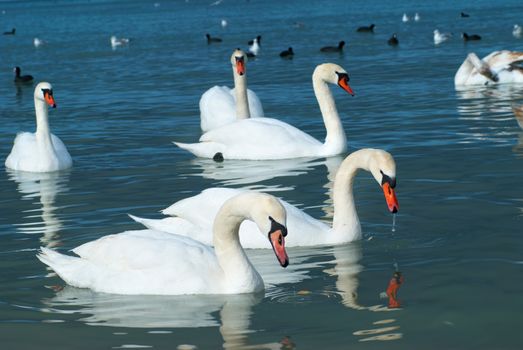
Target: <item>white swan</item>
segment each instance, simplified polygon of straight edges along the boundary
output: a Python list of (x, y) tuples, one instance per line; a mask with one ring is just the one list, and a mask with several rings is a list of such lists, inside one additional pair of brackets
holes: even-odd
[(225, 201), (215, 217), (213, 228), (213, 248), (187, 237), (151, 230), (129, 231), (107, 236), (72, 249), (79, 257), (64, 255), (47, 248), (42, 248), (38, 258), (53, 269), (62, 279), (72, 286), (91, 289), (98, 292), (121, 294), (157, 294), (169, 295), (192, 294), (229, 294), (257, 292), (264, 290), (264, 282), (248, 259), (239, 242), (239, 228), (242, 221), (246, 219), (253, 220), (264, 237), (269, 240), (281, 266), (287, 267), (288, 259), (284, 243), (286, 216), (285, 209), (277, 199), (271, 195), (254, 192), (246, 192)]
[(270, 159), (283, 159), (305, 157), (329, 157), (344, 152), (347, 146), (346, 136), (336, 108), (335, 103), (327, 83), (336, 84), (352, 95), (354, 94), (348, 83), (349, 75), (341, 66), (331, 63), (327, 63), (317, 66), (313, 74), (313, 85), (323, 118), (327, 132), (324, 144), (309, 135), (294, 127), (277, 119), (267, 118), (260, 118), (239, 120), (210, 131), (201, 136), (199, 142), (191, 144), (174, 142), (178, 146), (200, 157), (211, 158), (263, 160)]
[(443, 42), (448, 40), (452, 35), (453, 34), (447, 33), (442, 33), (437, 29), (436, 28), (433, 32), (434, 36), (433, 34), (434, 45), (438, 45)]
[(523, 69), (521, 65), (523, 62), (523, 52), (510, 51), (506, 50), (495, 51), (481, 59), (474, 53), (469, 54), (456, 73), (454, 80), (456, 86), (473, 85), (483, 85), (507, 83), (523, 83)]
[(55, 109), (56, 105), (53, 95), (52, 85), (46, 82), (41, 82), (36, 87), (34, 91), (34, 98), (36, 117), (36, 133), (24, 132), (18, 133), (14, 141), (13, 147), (5, 162), (5, 166), (14, 170), (18, 170), (34, 172), (47, 172), (56, 171), (68, 168), (72, 166), (72, 160), (65, 146), (61, 140), (50, 132), (48, 120), (48, 111), (46, 103)]
[[(395, 213), (400, 208), (394, 190), (396, 179), (395, 163), (393, 158), (388, 152), (377, 149), (362, 149), (351, 154), (344, 160), (336, 174), (333, 187), (333, 198), (334, 214), (332, 227), (314, 218), (292, 205), (282, 200), (281, 201), (286, 210), (288, 227), (294, 233), (286, 238), (287, 247), (302, 246), (310, 246), (328, 244), (340, 244), (356, 240), (361, 238), (361, 228), (354, 202), (352, 185), (358, 169), (363, 169), (371, 172), (373, 176), (383, 189), (389, 211)], [(157, 220), (141, 218), (130, 216), (136, 221), (141, 223), (149, 228), (186, 235), (207, 244), (212, 244), (212, 221), (221, 205), (230, 198), (245, 191), (240, 189), (212, 188), (206, 190), (195, 196), (178, 201), (161, 212), (172, 217)], [(244, 222), (240, 228), (240, 238), (242, 246), (246, 248), (269, 248), (267, 242), (253, 233), (259, 230), (250, 222)]]
[(201, 129), (205, 132), (219, 127), (239, 119), (244, 119), (252, 117), (263, 117), (264, 114), (261, 102), (255, 93), (251, 90), (247, 88), (246, 66), (247, 58), (244, 52), (240, 49), (236, 49), (231, 56), (231, 62), (233, 73), (235, 86), (232, 90), (225, 86), (215, 86), (205, 92), (202, 96), (199, 103), (201, 122)]

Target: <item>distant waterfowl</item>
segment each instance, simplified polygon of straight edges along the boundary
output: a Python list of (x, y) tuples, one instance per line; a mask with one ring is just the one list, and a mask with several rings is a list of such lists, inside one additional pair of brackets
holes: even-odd
[(190, 144), (174, 142), (177, 146), (190, 152), (199, 157), (212, 158), (219, 153), (225, 159), (245, 159), (256, 160), (283, 159), (307, 157), (328, 157), (345, 152), (347, 147), (346, 135), (339, 117), (333, 97), (327, 84), (336, 84), (350, 94), (354, 94), (348, 83), (349, 75), (341, 66), (331, 63), (326, 63), (317, 66), (313, 74), (313, 85), (325, 125), (327, 133), (324, 144), (302, 131), (280, 120), (269, 118), (254, 118), (239, 120), (210, 131), (201, 136), (199, 142)]
[(236, 49), (232, 54), (230, 60), (232, 68), (234, 80), (234, 90), (224, 86), (215, 86), (206, 91), (202, 96), (199, 103), (200, 110), (201, 126), (202, 131), (206, 132), (210, 130), (215, 129), (231, 122), (241, 119), (246, 119), (252, 117), (264, 117), (262, 105), (257, 95), (251, 90), (247, 88), (247, 59), (245, 54), (241, 49)]
[(470, 15), (466, 13), (462, 12), (460, 14), (461, 19), (462, 18), (466, 18), (470, 17)]
[(43, 40), (36, 37), (33, 40), (33, 44), (35, 47), (39, 47), (47, 43)]
[(289, 47), (288, 49), (281, 52), (279, 53), (280, 57), (290, 59), (292, 59), (294, 55), (294, 52), (292, 47)]
[(415, 13), (414, 19), (415, 21), (419, 21), (420, 19), (420, 15), (417, 13)]
[(212, 36), (208, 33), (206, 34), (207, 42), (208, 44), (217, 43), (223, 42), (222, 41), (222, 39), (217, 37), (210, 37)]
[(16, 28), (12, 28), (12, 30), (11, 31), (7, 31), (3, 32), (3, 35), (15, 35), (16, 31)]
[(481, 59), (474, 53), (470, 53), (464, 61), (456, 73), (454, 81), (456, 86), (479, 85), (511, 83), (523, 83), (523, 68), (520, 66), (523, 62), (523, 52), (503, 50), (504, 51), (495, 51)]
[(513, 112), (515, 116), (519, 126), (523, 129), (523, 105), (517, 106), (513, 105), (512, 108)]
[(387, 40), (388, 45), (393, 46), (397, 46), (399, 43), (399, 39), (398, 41), (397, 35), (395, 32), (388, 40), (388, 42)]
[(410, 19), (405, 12), (402, 17), (402, 22), (408, 22)]
[(111, 45), (113, 49), (120, 46), (124, 46), (130, 43), (130, 39), (126, 38), (118, 38), (115, 36), (111, 36), (110, 41)]
[(13, 71), (15, 76), (14, 78), (14, 82), (17, 83), (25, 83), (32, 82), (33, 80), (33, 76), (31, 75), (21, 75), (21, 68), (17, 66), (13, 69)]
[(434, 33), (434, 37), (433, 35), (435, 45), (437, 45), (444, 42), (445, 41), (446, 41), (453, 35), (450, 33), (442, 33), (437, 29), (435, 29), (433, 33)]
[(523, 36), (523, 28), (517, 24), (515, 24), (513, 28), (513, 29), (512, 33), (514, 37), (519, 38)]
[(56, 136), (51, 133), (48, 120), (48, 110), (47, 105), (53, 108), (56, 107), (51, 84), (44, 82), (40, 82), (36, 87), (34, 91), (34, 99), (36, 118), (36, 133), (24, 132), (18, 133), (15, 139), (12, 149), (5, 162), (5, 166), (11, 169), (32, 172), (49, 172), (56, 171), (68, 168), (72, 166), (72, 160), (63, 142)]
[(76, 256), (65, 255), (48, 248), (42, 248), (37, 258), (50, 267), (69, 285), (80, 288), (89, 288), (97, 292), (133, 295), (236, 294), (260, 292), (264, 290), (264, 281), (247, 257), (240, 243), (238, 231), (243, 220), (253, 220), (264, 239), (269, 241), (281, 267), (288, 267), (289, 261), (285, 248), (285, 238), (287, 234), (285, 209), (279, 201), (271, 195), (255, 192), (244, 192), (224, 202), (215, 217), (213, 228), (213, 248), (188, 237), (152, 230), (128, 231), (103, 237), (72, 249)]
[(226, 19), (222, 19), (220, 23), (222, 28), (223, 28), (227, 27), (228, 23)]
[(357, 32), (370, 33), (374, 33), (375, 24), (371, 24), (370, 26), (362, 26), (358, 28), (357, 27)]
[[(362, 149), (349, 154), (341, 164), (336, 174), (332, 188), (333, 210), (333, 219), (332, 226), (312, 217), (302, 210), (280, 199), (287, 213), (287, 227), (291, 233), (286, 238), (286, 247), (326, 245), (327, 244), (341, 244), (361, 239), (361, 227), (357, 212), (353, 194), (353, 184), (360, 169), (370, 172), (383, 191), (389, 212), (396, 213), (399, 209), (399, 204), (395, 193), (396, 179), (396, 165), (391, 153), (378, 149)], [(223, 203), (237, 195), (247, 191), (243, 189), (221, 188), (209, 188), (194, 196), (180, 200), (161, 212), (168, 217), (161, 219), (147, 219), (131, 216), (131, 218), (150, 229), (177, 234), (190, 237), (203, 243), (213, 245), (212, 222)], [(243, 247), (257, 249), (270, 248), (270, 245), (259, 232), (255, 224), (246, 222), (240, 226), (240, 240)]]
[(248, 49), (247, 56), (250, 58), (254, 58), (259, 55), (261, 48), (261, 35), (258, 35), (257, 37), (252, 40), (251, 39), (248, 43), (249, 47)]
[(474, 34), (470, 35), (464, 32), (462, 33), (462, 37), (465, 42), (470, 41), (474, 41), (481, 40), (481, 36), (476, 34)]
[(345, 41), (340, 41), (338, 44), (338, 46), (326, 46), (321, 48), (320, 51), (323, 52), (342, 52), (345, 44)]

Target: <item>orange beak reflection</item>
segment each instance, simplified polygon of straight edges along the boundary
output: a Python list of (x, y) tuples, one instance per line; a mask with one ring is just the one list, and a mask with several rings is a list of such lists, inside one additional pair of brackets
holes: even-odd
[(394, 190), (387, 181), (382, 185), (382, 187), (386, 201), (388, 208), (391, 213), (396, 213), (399, 209), (399, 204)]
[(343, 76), (342, 78), (341, 76), (338, 82), (338, 85), (343, 89), (353, 96), (355, 95), (352, 89), (349, 85), (347, 76)]
[(56, 104), (54, 98), (51, 93), (47, 92), (44, 92), (44, 98), (47, 103), (53, 108), (56, 108)]
[(277, 230), (269, 233), (269, 239), (270, 241), (276, 256), (279, 262), (282, 267), (287, 267), (289, 263), (288, 256), (285, 249), (285, 239), (283, 235), (281, 230)]
[(245, 65), (244, 58), (242, 57), (236, 57), (236, 67), (237, 73), (241, 76), (245, 74)]

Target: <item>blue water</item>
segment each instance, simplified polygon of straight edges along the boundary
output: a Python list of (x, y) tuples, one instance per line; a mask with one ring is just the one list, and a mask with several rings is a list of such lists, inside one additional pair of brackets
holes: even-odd
[[(523, 50), (523, 40), (512, 37), (512, 25), (523, 22), (521, 1), (370, 2), (366, 1), (224, 1), (214, 6), (211, 1), (142, 1), (61, 1), (0, 1), (1, 32), (16, 27), (16, 36), (0, 36), (0, 155), (7, 157), (17, 131), (34, 131), (33, 86), (14, 86), (11, 69), (18, 64), (24, 73), (52, 83), (58, 108), (50, 112), (51, 130), (65, 142), (74, 161), (73, 169), (55, 174), (32, 175), (0, 171), (0, 341), (5, 349), (39, 349), (176, 348), (185, 343), (201, 349), (231, 348), (368, 349), (521, 349), (523, 338), (518, 328), (523, 320), (522, 276), (523, 166), (523, 134), (511, 111), (512, 104), (523, 104), (522, 86), (485, 87), (456, 92), (452, 77), (469, 51), (482, 56), (499, 49)], [(160, 218), (159, 210), (211, 186), (249, 187), (268, 191), (329, 222), (332, 209), (327, 189), (332, 172), (343, 157), (265, 162), (215, 162), (198, 159), (174, 146), (171, 141), (195, 142), (200, 135), (198, 102), (202, 92), (215, 85), (232, 85), (229, 55), (257, 35), (263, 35), (261, 56), (248, 63), (249, 85), (260, 97), (266, 114), (292, 124), (321, 140), (325, 132), (310, 80), (315, 65), (330, 61), (342, 65), (349, 73), (356, 97), (332, 90), (348, 137), (349, 151), (367, 147), (384, 148), (396, 158), (398, 178), (397, 193), (400, 204), (394, 230), (381, 191), (368, 173), (357, 175), (355, 193), (364, 239), (344, 246), (288, 249), (291, 265), (285, 270), (278, 267), (271, 252), (248, 252), (268, 285), (263, 295), (216, 297), (126, 297), (103, 294), (67, 287), (35, 258), (39, 246), (48, 246), (63, 252), (105, 235), (140, 228), (126, 214)], [(396, 267), (406, 276), (399, 294), (404, 308), (391, 311), (380, 297)], [(453, 39), (437, 47), (432, 43), (433, 29), (454, 32)], [(319, 48), (346, 40), (344, 55), (319, 53)], [(133, 38), (129, 46), (112, 50), (109, 41), (111, 35)], [(461, 31), (483, 35), (483, 41), (464, 44), (458, 36)], [(277, 54), (291, 45), (296, 53), (294, 60), (281, 60)], [(357, 34), (356, 27), (376, 23), (375, 35)], [(402, 13), (420, 13), (421, 21), (401, 23)], [(204, 34), (223, 37), (223, 43), (207, 46)], [(390, 48), (386, 43), (392, 32), (398, 33), (400, 47)], [(32, 44), (34, 36), (48, 41), (37, 49)], [(472, 15), (468, 19), (459, 18), (461, 10)], [(220, 26), (221, 18), (229, 21), (226, 29)]]

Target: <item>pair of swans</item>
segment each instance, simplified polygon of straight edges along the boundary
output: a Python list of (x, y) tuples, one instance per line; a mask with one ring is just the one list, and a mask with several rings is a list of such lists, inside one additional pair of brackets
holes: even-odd
[(168, 295), (195, 294), (233, 294), (258, 292), (264, 290), (264, 282), (247, 257), (239, 242), (239, 226), (246, 219), (253, 220), (264, 237), (269, 240), (281, 266), (286, 267), (288, 263), (288, 257), (285, 250), (286, 222), (286, 212), (281, 203), (271, 195), (255, 192), (244, 192), (225, 201), (216, 215), (213, 228), (213, 248), (191, 238), (153, 230), (127, 231), (117, 234), (106, 236), (73, 249), (78, 257), (68, 256), (47, 248), (42, 247), (38, 258), (53, 269), (62, 279), (72, 286), (91, 289), (98, 292), (121, 294), (145, 294)]
[[(382, 187), (389, 211), (393, 213), (398, 212), (399, 206), (394, 189), (396, 182), (396, 166), (393, 158), (388, 152), (377, 149), (361, 149), (347, 156), (340, 166), (335, 176), (333, 187), (333, 203), (334, 211), (332, 227), (310, 216), (306, 213), (281, 199), (287, 213), (288, 228), (292, 233), (286, 238), (286, 247), (340, 244), (353, 241), (361, 238), (361, 228), (355, 206), (353, 194), (353, 181), (359, 169), (370, 171), (377, 183)], [(210, 188), (195, 196), (178, 201), (162, 212), (170, 217), (156, 220), (130, 216), (136, 221), (151, 229), (187, 236), (207, 244), (213, 244), (212, 226), (213, 221), (221, 207), (228, 199), (245, 192), (245, 190), (224, 188)], [(270, 248), (262, 235), (254, 233), (259, 231), (253, 222), (244, 222), (240, 227), (240, 242), (244, 248)]]
[(41, 82), (36, 87), (34, 91), (34, 99), (36, 118), (36, 133), (25, 132), (19, 133), (15, 139), (12, 149), (5, 162), (5, 166), (11, 169), (32, 172), (49, 172), (61, 170), (68, 168), (72, 166), (72, 160), (63, 142), (56, 136), (50, 132), (48, 117), (48, 105), (56, 109), (56, 104), (53, 95), (52, 85), (46, 82)]
[[(202, 128), (205, 132), (200, 138), (199, 143), (188, 143), (174, 142), (177, 146), (190, 152), (199, 157), (212, 158), (256, 160), (283, 159), (305, 157), (326, 157), (336, 155), (346, 151), (346, 136), (336, 108), (334, 100), (327, 84), (336, 84), (353, 96), (354, 94), (349, 84), (349, 75), (341, 66), (331, 63), (327, 63), (316, 66), (312, 77), (315, 94), (319, 104), (327, 132), (325, 143), (321, 142), (300, 130), (280, 120), (269, 118), (250, 118), (248, 100), (249, 96), (245, 93), (246, 85), (236, 86), (236, 114), (229, 113), (230, 117), (226, 123), (214, 128), (209, 126), (211, 122), (206, 109), (202, 111)], [(236, 50), (231, 59), (233, 66), (237, 64)]]
[(523, 83), (523, 68), (521, 64), (523, 63), (523, 52), (503, 50), (501, 51), (495, 51), (481, 59), (474, 53), (469, 54), (458, 70), (454, 78), (455, 86), (463, 86), (484, 85), (508, 83)]

